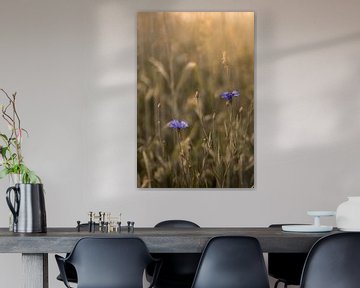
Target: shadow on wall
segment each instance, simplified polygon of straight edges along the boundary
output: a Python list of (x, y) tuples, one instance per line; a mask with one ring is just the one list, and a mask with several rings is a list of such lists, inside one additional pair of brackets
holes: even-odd
[(344, 35), (329, 39), (322, 40), (318, 42), (312, 43), (308, 43), (274, 51), (267, 52), (261, 57), (262, 61), (267, 62), (271, 62), (279, 60), (288, 57), (293, 57), (297, 55), (302, 55), (305, 53), (323, 49), (328, 49), (335, 46), (348, 45), (354, 42), (360, 41), (360, 32), (353, 33)]
[[(282, 49), (271, 48), (279, 45), (279, 43), (273, 43), (272, 36), (274, 29), (271, 17), (262, 15), (264, 19), (258, 19), (261, 33), (257, 35), (257, 69), (256, 86), (257, 148), (256, 159), (261, 159), (262, 166), (256, 165), (261, 171), (257, 171), (257, 180), (262, 177), (261, 185), (273, 193), (271, 197), (282, 196), (284, 203), (294, 203), (296, 194), (297, 207), (313, 209), (335, 209), (334, 203), (341, 203), (347, 195), (356, 194), (359, 188), (357, 172), (360, 168), (360, 156), (357, 152), (360, 142), (359, 112), (360, 102), (358, 95), (360, 62), (356, 55), (360, 48), (360, 32), (347, 34), (329, 39), (292, 46)], [(294, 204), (284, 206), (283, 214), (288, 209), (294, 209)], [(302, 210), (291, 213), (297, 215), (306, 212)], [(311, 34), (321, 36), (321, 31), (315, 31)], [(319, 202), (323, 203), (321, 207), (310, 204)], [(297, 35), (292, 35), (293, 41)], [(288, 190), (288, 195), (283, 191)]]

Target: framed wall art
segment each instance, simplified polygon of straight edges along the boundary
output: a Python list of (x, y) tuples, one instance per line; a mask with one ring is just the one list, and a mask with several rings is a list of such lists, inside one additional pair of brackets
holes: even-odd
[(139, 188), (254, 188), (254, 16), (254, 12), (140, 12), (137, 17), (137, 184)]

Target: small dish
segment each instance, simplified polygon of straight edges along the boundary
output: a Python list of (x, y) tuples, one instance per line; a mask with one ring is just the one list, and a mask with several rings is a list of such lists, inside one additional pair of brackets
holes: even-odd
[(288, 232), (306, 232), (310, 233), (323, 232), (329, 232), (333, 230), (333, 227), (331, 226), (319, 225), (321, 226), (309, 225), (282, 225), (282, 230)]
[(310, 216), (317, 217), (334, 216), (336, 215), (336, 212), (334, 211), (307, 211), (307, 214)]
[(305, 225), (283, 225), (282, 228), (283, 231), (292, 232), (329, 232), (333, 230), (333, 227), (331, 226), (320, 225), (320, 217), (331, 216), (335, 216), (337, 212), (331, 211), (309, 211), (306, 213), (310, 216), (314, 217), (314, 221), (313, 225), (309, 225), (303, 224)]

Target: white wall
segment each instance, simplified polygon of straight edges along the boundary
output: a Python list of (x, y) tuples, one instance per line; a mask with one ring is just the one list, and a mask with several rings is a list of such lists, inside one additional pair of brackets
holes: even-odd
[[(48, 226), (74, 226), (77, 219), (86, 220), (88, 210), (103, 210), (123, 213), (123, 220), (134, 220), (137, 226), (151, 226), (165, 218), (185, 218), (196, 221), (202, 226), (265, 226), (277, 222), (311, 222), (306, 210), (333, 210), (349, 195), (359, 195), (360, 148), (360, 19), (358, 15), (360, 2), (356, 0), (316, 0), (312, 1), (264, 0), (196, 0), (136, 0), (99, 1), (91, 0), (0, 0), (0, 86), (9, 91), (17, 91), (19, 107), (24, 127), (31, 133), (23, 145), (27, 163), (42, 177), (47, 192), (46, 197)], [(187, 11), (256, 11), (256, 188), (252, 190), (142, 190), (136, 188), (136, 11)], [(2, 254), (0, 258), (0, 278), (4, 287), (20, 287), (20, 256)], [(8, 183), (4, 179), (0, 185), (4, 197), (0, 204), (0, 226), (7, 226), (8, 214), (4, 194)], [(50, 287), (62, 287), (54, 278), (57, 273), (52, 255), (50, 259)]]

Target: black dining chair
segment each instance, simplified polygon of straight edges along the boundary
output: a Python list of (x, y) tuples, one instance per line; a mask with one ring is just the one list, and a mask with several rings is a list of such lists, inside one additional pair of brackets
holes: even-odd
[[(159, 264), (155, 267), (154, 278), (154, 282), (160, 267), (160, 262), (152, 258), (144, 242), (138, 238), (109, 238), (105, 237), (99, 238), (89, 238), (80, 239), (68, 257), (64, 258), (58, 255), (55, 256), (61, 276), (66, 287), (70, 287), (65, 270), (65, 263), (69, 263), (74, 266), (77, 274), (77, 288), (92, 288), (96, 287), (107, 288), (143, 288), (143, 275), (144, 271), (149, 264), (156, 262)], [(153, 288), (153, 283), (149, 286)]]
[(220, 236), (211, 239), (208, 243), (203, 252), (195, 277), (192, 288), (269, 288), (269, 285), (266, 268), (260, 244), (256, 238), (245, 236)]
[[(154, 287), (159, 288), (190, 288), (192, 284), (196, 271), (201, 255), (200, 253), (157, 253), (152, 255), (162, 261), (162, 266), (158, 276)], [(172, 229), (181, 228), (187, 229), (188, 228), (201, 228), (196, 223), (186, 220), (166, 220), (155, 225), (155, 229), (161, 229), (168, 228)], [(150, 282), (152, 280), (154, 267), (151, 265), (147, 270), (147, 278)]]
[[(73, 265), (69, 263), (65, 262), (64, 264), (64, 268), (65, 272), (68, 282), (75, 283), (77, 283), (77, 274), (75, 269)], [(89, 228), (89, 224), (87, 223), (83, 223), (79, 225), (81, 230), (85, 229), (88, 230)], [(60, 273), (56, 278), (58, 280), (63, 282), (63, 279)], [(98, 230), (99, 228), (99, 224), (97, 223), (95, 223), (95, 229)], [(66, 256), (67, 258), (69, 255), (69, 253), (67, 253)]]
[(300, 288), (356, 288), (360, 287), (360, 275), (359, 271), (360, 263), (360, 232), (348, 232), (346, 233), (339, 233), (326, 236), (316, 242), (310, 251), (303, 271)]
[[(274, 283), (274, 288), (277, 288), (280, 283), (283, 283), (284, 287), (285, 288), (289, 285), (300, 285), (300, 281), (302, 272), (307, 255), (307, 253), (268, 253), (268, 275), (278, 280)], [(287, 224), (273, 224), (268, 227), (271, 228), (281, 228), (282, 225), (289, 225)]]

